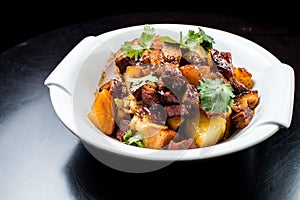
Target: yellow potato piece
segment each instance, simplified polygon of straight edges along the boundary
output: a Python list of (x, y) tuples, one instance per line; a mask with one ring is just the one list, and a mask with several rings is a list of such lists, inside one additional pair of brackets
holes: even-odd
[(252, 89), (254, 84), (254, 82), (252, 78), (252, 74), (245, 69), (246, 68), (237, 67), (233, 67), (233, 70), (235, 78), (241, 83), (245, 85), (248, 89)]
[(94, 102), (91, 110), (88, 114), (88, 117), (95, 126), (105, 134), (107, 135), (111, 135), (112, 134), (115, 127), (115, 122), (113, 112), (112, 96), (110, 92), (106, 89), (104, 89), (100, 92), (99, 92)]
[(166, 145), (176, 136), (176, 132), (174, 130), (166, 129), (155, 129), (153, 127), (151, 131), (149, 128), (148, 133), (145, 133), (146, 137), (144, 138), (142, 142), (145, 148), (157, 149), (161, 149), (162, 148)]
[(199, 147), (204, 147), (214, 145), (220, 141), (223, 137), (226, 129), (226, 121), (223, 117), (219, 116), (214, 117), (212, 118), (208, 118), (205, 113), (201, 111), (200, 113), (200, 117), (194, 117), (187, 120), (188, 121), (185, 126), (186, 133), (191, 137), (194, 138), (195, 141)]
[(183, 75), (188, 81), (189, 83), (194, 85), (195, 86), (199, 85), (199, 81), (203, 79), (204, 78), (209, 78), (210, 76), (210, 67), (208, 66), (197, 66), (197, 67), (193, 65), (186, 65), (181, 67), (180, 68), (180, 69)]

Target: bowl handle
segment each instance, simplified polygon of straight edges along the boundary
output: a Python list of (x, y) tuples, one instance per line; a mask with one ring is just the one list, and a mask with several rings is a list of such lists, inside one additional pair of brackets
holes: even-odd
[(76, 78), (80, 69), (80, 67), (88, 54), (89, 50), (95, 43), (95, 37), (93, 36), (88, 36), (78, 43), (65, 57), (57, 66), (46, 79), (44, 83), (48, 87), (52, 85), (59, 87), (71, 96), (73, 95), (74, 87)]
[[(282, 63), (273, 63), (264, 74), (264, 85), (263, 90), (269, 90), (268, 94), (271, 94), (271, 97), (266, 97), (269, 101), (263, 101), (265, 105), (260, 105), (261, 113), (263, 115), (257, 125), (270, 124), (275, 124), (280, 127), (289, 128), (292, 119), (294, 99), (295, 82), (294, 71), (292, 67), (286, 64)], [(276, 81), (267, 81), (271, 79), (275, 79)], [(261, 91), (262, 95), (265, 92)], [(261, 98), (266, 98), (262, 96)], [(272, 82), (272, 86), (270, 83)]]
[(65, 57), (56, 67), (45, 80), (44, 83), (50, 90), (50, 94), (51, 102), (57, 115), (67, 128), (69, 128), (74, 134), (78, 136), (78, 132), (74, 121), (73, 110), (73, 94), (75, 82), (80, 69), (80, 67), (88, 55), (91, 48), (95, 43), (95, 36), (88, 36), (79, 42)]

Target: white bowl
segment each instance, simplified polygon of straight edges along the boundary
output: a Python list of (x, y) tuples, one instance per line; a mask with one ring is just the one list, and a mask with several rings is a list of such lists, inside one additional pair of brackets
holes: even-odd
[(204, 159), (220, 156), (239, 151), (250, 147), (263, 141), (271, 136), (282, 127), (289, 128), (291, 122), (294, 100), (294, 71), (289, 65), (282, 63), (268, 51), (260, 46), (242, 37), (223, 31), (201, 26), (181, 24), (150, 24), (155, 30), (157, 34), (166, 35), (179, 40), (179, 30), (185, 35), (189, 29), (197, 31), (199, 26), (215, 40), (214, 49), (231, 52), (234, 66), (245, 66), (252, 73), (255, 84), (254, 89), (258, 89), (260, 100), (253, 118), (248, 126), (227, 141), (213, 146), (186, 150), (157, 150), (137, 147), (124, 144), (107, 136), (94, 127), (87, 117), (94, 99), (94, 93), (101, 75), (105, 69), (112, 52), (116, 52), (124, 41), (129, 41), (140, 36), (144, 29), (144, 25), (140, 25), (111, 31), (97, 36), (90, 36), (83, 39), (79, 44), (75, 46), (47, 78), (44, 83), (49, 88), (52, 104), (56, 113), (66, 127), (79, 137), (89, 152), (101, 162), (117, 170), (129, 172), (147, 172), (163, 168), (173, 162)]

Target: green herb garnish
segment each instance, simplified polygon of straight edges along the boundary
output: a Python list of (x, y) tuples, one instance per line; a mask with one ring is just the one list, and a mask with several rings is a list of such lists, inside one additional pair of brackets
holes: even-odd
[(209, 112), (210, 111), (216, 114), (221, 113), (226, 113), (224, 112), (230, 111), (229, 110), (233, 104), (233, 99), (235, 96), (233, 93), (233, 88), (228, 84), (222, 83), (224, 82), (220, 79), (216, 79), (212, 80), (208, 79), (204, 79), (202, 82), (201, 80), (197, 88), (199, 91), (199, 95), (201, 102), (202, 107), (205, 111)]
[(214, 40), (211, 36), (207, 35), (206, 34), (199, 26), (198, 29), (198, 33), (192, 30), (189, 30), (187, 35), (183, 40), (184, 44), (190, 46), (193, 50), (195, 46), (199, 45), (201, 46), (207, 51), (213, 47)]
[(125, 134), (123, 140), (124, 138), (124, 142), (123, 143), (130, 145), (135, 144), (139, 147), (143, 147), (143, 145), (141, 141), (141, 139), (142, 141), (144, 137), (143, 134), (141, 134), (133, 135), (131, 130), (129, 129)]
[(155, 32), (154, 28), (152, 28), (148, 25), (146, 24), (144, 27), (144, 33), (143, 31), (140, 37), (140, 41), (139, 43), (134, 45), (129, 42), (130, 41), (125, 41), (123, 45), (121, 46), (121, 50), (124, 54), (125, 55), (130, 58), (134, 58), (136, 61), (140, 56), (141, 58), (142, 52), (145, 50), (149, 50), (147, 51), (151, 52), (151, 49), (150, 49), (152, 42), (156, 35)]
[(181, 31), (180, 34), (180, 39), (181, 40), (177, 41), (173, 39), (168, 36), (162, 36), (161, 39), (162, 41), (175, 44), (180, 44), (180, 47), (183, 48), (188, 48), (192, 50), (195, 49), (196, 46), (201, 46), (207, 51), (212, 48), (214, 43), (214, 39), (211, 36), (207, 35), (206, 34), (199, 26), (198, 28), (198, 33), (192, 30), (189, 30), (187, 35), (183, 38), (182, 33)]
[[(213, 47), (214, 39), (210, 36), (205, 33), (199, 26), (198, 28), (198, 32), (192, 31), (194, 30), (189, 30), (187, 35), (183, 38), (182, 33), (181, 31), (180, 34), (180, 39), (181, 40), (177, 41), (168, 36), (161, 36), (161, 40), (165, 42), (167, 42), (175, 44), (180, 44), (181, 49), (182, 48), (188, 48), (192, 50), (198, 45), (202, 46), (206, 51), (207, 51)], [(130, 58), (134, 58), (136, 60), (142, 56), (142, 52), (147, 49), (150, 53), (151, 52), (150, 48), (155, 37), (156, 36), (155, 29), (150, 27), (147, 23), (144, 27), (144, 31), (141, 35), (139, 39), (140, 39), (138, 44), (133, 44), (128, 41), (125, 41), (121, 46), (120, 50), (124, 53), (123, 54)]]
[(180, 48), (191, 48), (183, 42), (182, 37), (182, 32), (180, 32), (180, 39), (181, 40), (177, 41), (172, 38), (168, 36), (161, 36), (160, 39), (164, 42), (166, 42), (174, 44), (179, 44), (180, 46)]
[(135, 92), (137, 89), (146, 84), (149, 82), (156, 83), (158, 82), (158, 78), (151, 73), (143, 77), (137, 78), (127, 78), (126, 80), (132, 83), (130, 87), (130, 91), (133, 92)]
[(143, 51), (144, 51), (144, 48), (142, 46), (138, 45), (133, 45), (129, 42), (127, 41), (126, 40), (122, 46), (121, 45), (121, 50), (124, 54), (125, 55), (130, 58), (133, 58), (134, 57), (136, 61), (140, 56), (141, 56)]

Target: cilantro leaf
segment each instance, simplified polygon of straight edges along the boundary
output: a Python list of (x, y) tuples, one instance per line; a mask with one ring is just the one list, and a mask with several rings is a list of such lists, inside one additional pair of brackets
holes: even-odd
[(155, 29), (150, 27), (150, 26), (146, 24), (144, 27), (144, 31), (141, 35), (140, 40), (141, 38), (141, 44), (143, 48), (149, 50), (147, 51), (151, 51), (150, 49), (152, 42), (156, 35), (155, 33)]
[(162, 41), (175, 44), (180, 44), (180, 47), (183, 48), (188, 48), (192, 50), (195, 49), (196, 46), (201, 46), (207, 51), (212, 48), (214, 43), (215, 43), (213, 38), (210, 36), (205, 34), (205, 33), (199, 26), (198, 28), (198, 33), (192, 30), (189, 30), (187, 35), (184, 37), (183, 38), (181, 30), (180, 32), (180, 39), (181, 40), (177, 41), (167, 36), (162, 36), (161, 39)]
[(126, 40), (122, 46), (121, 45), (121, 50), (127, 57), (132, 58), (134, 57), (137, 61), (138, 58), (142, 53), (144, 49), (142, 46), (138, 45), (133, 45), (129, 42), (127, 41)]
[(125, 55), (130, 58), (134, 58), (136, 60), (140, 57), (141, 57), (143, 51), (146, 50), (150, 51), (151, 53), (151, 49), (150, 49), (152, 42), (156, 35), (155, 32), (154, 28), (152, 28), (148, 25), (146, 24), (144, 27), (144, 32), (142, 32), (142, 33), (139, 39), (141, 39), (140, 40), (139, 44), (134, 44), (136, 45), (131, 44), (129, 41), (125, 41), (121, 46), (120, 49), (123, 53)]
[(151, 73), (143, 77), (137, 78), (127, 78), (126, 80), (132, 83), (130, 89), (131, 92), (135, 92), (137, 89), (146, 84), (149, 82), (157, 83), (158, 82), (158, 78)]
[(208, 79), (204, 79), (202, 82), (201, 80), (197, 88), (199, 91), (199, 95), (201, 102), (202, 107), (206, 112), (210, 111), (217, 114), (220, 113), (224, 113), (228, 111), (230, 111), (229, 110), (233, 104), (233, 99), (235, 96), (233, 93), (233, 88), (228, 84), (222, 83), (224, 82), (220, 79), (216, 79), (212, 80)]
[[(180, 47), (183, 48), (189, 48), (189, 46), (183, 43), (181, 38), (179, 42), (175, 40), (168, 36), (161, 36), (160, 39), (164, 42), (166, 42), (174, 44), (180, 44)], [(179, 33), (182, 34), (182, 32)]]
[(198, 33), (192, 30), (189, 30), (187, 35), (184, 39), (183, 37), (183, 43), (189, 46), (193, 49), (195, 46), (199, 45), (201, 46), (207, 51), (213, 47), (213, 43), (215, 43), (213, 38), (205, 33), (199, 26), (198, 28)]
[(160, 39), (165, 42), (176, 44), (179, 44), (179, 42), (168, 36), (161, 36)]
[(144, 137), (143, 134), (141, 134), (133, 135), (131, 130), (129, 129), (125, 134), (123, 140), (124, 138), (124, 142), (122, 143), (130, 145), (135, 144), (140, 147), (143, 147), (143, 145), (141, 141), (141, 139), (142, 141)]

